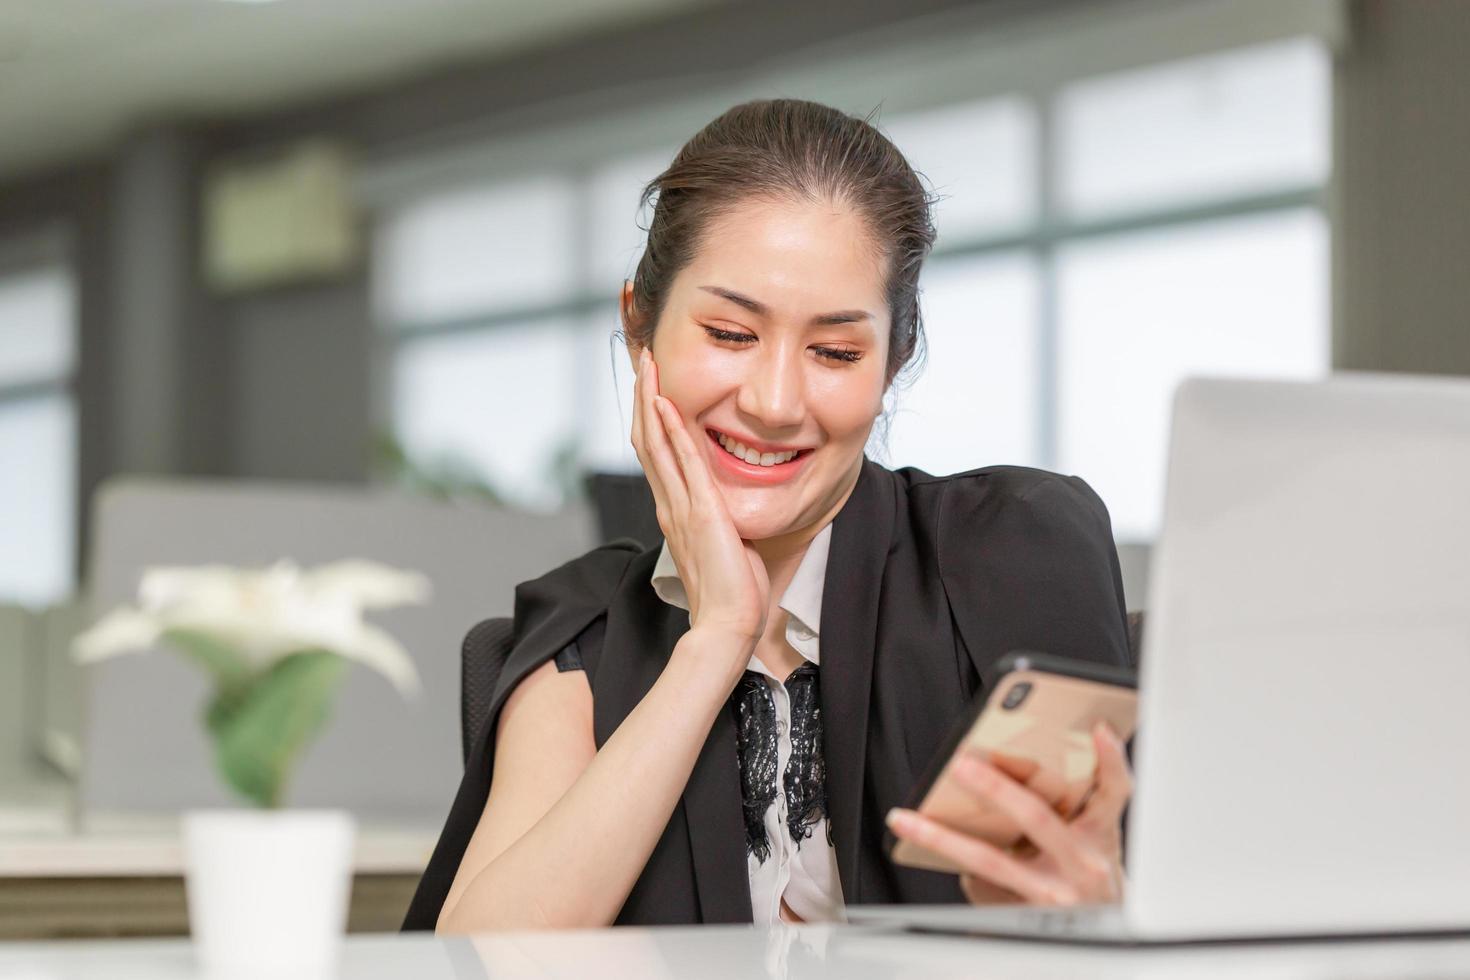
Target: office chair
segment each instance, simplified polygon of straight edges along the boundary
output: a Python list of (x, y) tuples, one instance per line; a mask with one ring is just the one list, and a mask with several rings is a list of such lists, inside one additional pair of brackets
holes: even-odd
[(644, 548), (657, 547), (662, 543), (663, 537), (656, 518), (654, 501), (651, 490), (644, 475), (640, 472), (631, 474), (619, 473), (590, 473), (585, 479), (585, 487), (597, 517), (600, 538), (604, 543), (624, 538), (636, 541)]
[(1145, 612), (1140, 610), (1127, 613), (1127, 627), (1130, 667), (1137, 669), (1140, 661), (1146, 618)]
[(480, 622), (467, 633), (462, 643), (461, 660), (461, 696), (460, 700), (462, 759), (467, 763), (471, 750), (471, 744), (485, 723), (499, 677), (511, 651), (513, 636), (513, 620), (508, 617), (495, 617)]

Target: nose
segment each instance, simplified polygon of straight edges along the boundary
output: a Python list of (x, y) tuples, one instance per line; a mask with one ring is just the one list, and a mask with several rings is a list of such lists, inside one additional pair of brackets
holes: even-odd
[(765, 430), (789, 429), (800, 425), (805, 419), (805, 394), (801, 351), (780, 345), (771, 345), (749, 360), (751, 370), (743, 380), (736, 401), (737, 409), (755, 425)]

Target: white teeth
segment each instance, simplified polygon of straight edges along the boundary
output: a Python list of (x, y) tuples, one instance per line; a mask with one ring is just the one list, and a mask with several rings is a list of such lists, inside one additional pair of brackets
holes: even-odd
[(719, 433), (717, 441), (726, 451), (749, 464), (766, 467), (783, 464), (792, 460), (797, 456), (799, 451), (794, 450), (777, 453), (761, 453), (753, 448), (748, 448), (742, 443), (730, 437), (723, 433)]

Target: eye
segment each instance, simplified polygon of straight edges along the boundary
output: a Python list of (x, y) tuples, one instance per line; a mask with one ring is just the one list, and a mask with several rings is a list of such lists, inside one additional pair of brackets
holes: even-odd
[(702, 327), (710, 337), (716, 341), (741, 344), (752, 343), (757, 339), (755, 335), (749, 333), (733, 331), (706, 325)]
[(845, 363), (855, 363), (862, 358), (863, 352), (858, 350), (819, 346), (811, 349), (820, 357), (833, 361)]

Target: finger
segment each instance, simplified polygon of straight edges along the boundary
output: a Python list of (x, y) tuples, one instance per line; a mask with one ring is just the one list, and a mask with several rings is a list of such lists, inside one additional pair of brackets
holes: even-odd
[(640, 406), (643, 417), (643, 443), (655, 474), (662, 485), (665, 506), (669, 509), (671, 518), (687, 509), (688, 491), (671, 445), (666, 427), (656, 408), (657, 382), (656, 366), (650, 356), (645, 361)]
[[(669, 399), (661, 395), (656, 397), (655, 403), (664, 422), (664, 426), (692, 499), (698, 498), (705, 502), (709, 501), (714, 492), (714, 485), (705, 460), (678, 411)], [(722, 503), (722, 498), (714, 497), (714, 501)]]
[(635, 379), (631, 441), (649, 484), (655, 503), (655, 513), (667, 539), (672, 516), (670, 496), (651, 446), (647, 406), (648, 380), (651, 356), (646, 349), (641, 352)]
[(1036, 847), (1056, 861), (1068, 879), (1090, 887), (1097, 882), (1110, 880), (1113, 867), (1106, 857), (1085, 844), (1082, 839), (1055, 811), (1049, 801), (1014, 780), (975, 754), (967, 752), (956, 761), (955, 772), (958, 783), (978, 799), (998, 808), (1009, 816)]
[(1100, 723), (1093, 729), (1093, 739), (1097, 757), (1096, 787), (1081, 815), (1106, 824), (1115, 823), (1121, 816), (1133, 792), (1133, 778), (1122, 741), (1108, 725)]
[(639, 409), (641, 401), (643, 367), (646, 351), (640, 353), (637, 366), (635, 370), (633, 396), (631, 407), (632, 413), (630, 440), (641, 461), (642, 457), (641, 434), (641, 413)]
[(649, 351), (642, 351), (638, 355), (638, 367), (634, 371), (634, 403), (632, 403), (632, 416), (634, 416), (634, 424), (628, 438), (634, 445), (634, 450), (638, 450), (639, 438), (642, 432), (642, 418), (638, 410), (639, 399), (642, 395), (642, 364)]
[(642, 409), (645, 368), (649, 356), (646, 349), (640, 352), (635, 375), (632, 406), (632, 419), (630, 440), (641, 464), (646, 472), (651, 469), (651, 461), (646, 452)]
[(1029, 902), (1049, 905), (1074, 903), (1079, 896), (1068, 883), (1036, 871), (987, 842), (951, 829), (912, 810), (894, 809), (888, 815), (888, 825), (896, 836), (920, 846), (953, 862), (971, 876), (1007, 889)]
[(970, 904), (979, 905), (1012, 904), (1022, 900), (1020, 896), (1008, 889), (970, 874), (960, 874), (961, 889)]
[(1032, 759), (992, 751), (980, 756), (992, 766), (1016, 782), (1043, 797), (1053, 809), (1059, 811), (1067, 792), (1067, 783), (1058, 772), (1044, 767)]
[(982, 756), (995, 767), (1018, 782), (1024, 784), (1037, 775), (1041, 768), (1035, 760), (1026, 757), (1007, 754), (999, 751), (991, 751)]

